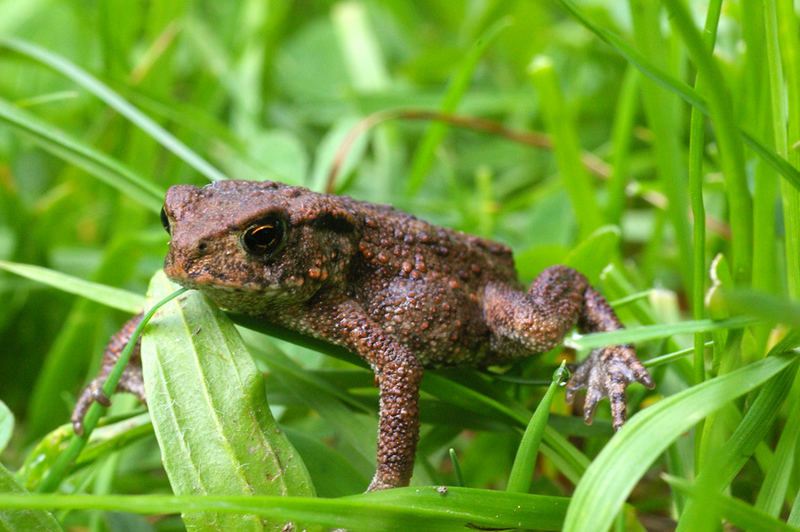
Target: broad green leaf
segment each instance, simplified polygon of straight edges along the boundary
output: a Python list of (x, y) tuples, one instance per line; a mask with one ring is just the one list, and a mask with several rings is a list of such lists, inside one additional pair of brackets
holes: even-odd
[[(142, 360), (149, 407), (165, 468), (175, 494), (313, 495), (313, 488), (304, 465), (271, 416), (266, 399), (262, 374), (257, 369), (234, 326), (219, 309), (198, 292), (190, 292), (182, 299), (172, 302), (159, 311), (149, 325), (142, 340)], [(228, 515), (211, 512), (184, 512), (184, 520), (189, 528), (217, 527), (223, 529), (262, 530), (262, 520), (254, 515)], [(149, 301), (156, 301), (175, 289), (162, 271), (152, 278), (148, 295)], [(287, 523), (273, 520), (266, 528), (278, 530)]]
[(11, 532), (41, 531), (45, 532), (63, 530), (55, 519), (49, 512), (50, 508), (30, 508), (24, 503), (33, 496), (27, 493), (16, 481), (13, 475), (0, 463), (0, 492), (4, 492), (3, 496), (18, 497), (23, 504), (14, 509), (4, 506), (0, 503), (0, 530)]
[(561, 497), (511, 493), (491, 490), (447, 487), (416, 487), (391, 490), (335, 499), (264, 496), (167, 496), (163, 495), (123, 496), (38, 495), (22, 497), (16, 494), (0, 494), (0, 508), (71, 509), (98, 509), (150, 514), (185, 512), (216, 512), (221, 515), (250, 513), (274, 521), (286, 521), (316, 523), (330, 527), (377, 532), (403, 532), (411, 530), (439, 531), (518, 528), (542, 530), (560, 530), (568, 499)]
[(784, 369), (798, 357), (794, 352), (768, 357), (669, 397), (637, 413), (615, 435), (587, 469), (575, 491), (565, 521), (564, 530), (569, 532), (607, 530), (634, 486), (655, 460), (678, 436), (702, 419), (725, 404), (757, 387)]
[(134, 314), (141, 312), (144, 301), (143, 297), (132, 292), (88, 281), (40, 266), (0, 261), (0, 268), (7, 271), (50, 286), (66, 292), (81, 296), (104, 305)]

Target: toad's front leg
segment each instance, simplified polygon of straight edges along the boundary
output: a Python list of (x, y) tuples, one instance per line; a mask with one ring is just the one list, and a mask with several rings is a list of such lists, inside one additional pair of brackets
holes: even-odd
[(344, 346), (356, 353), (369, 363), (375, 374), (380, 390), (380, 413), (376, 471), (367, 491), (374, 491), (408, 485), (412, 474), (416, 447), (419, 436), (419, 387), (422, 376), (422, 366), (412, 352), (393, 338), (371, 319), (357, 303), (344, 299), (340, 301), (318, 302), (314, 311), (306, 314), (316, 316), (313, 323), (304, 325), (314, 334)]
[[(96, 377), (83, 389), (73, 410), (71, 421), (76, 434), (83, 434), (84, 427), (83, 422), (89, 408), (94, 401), (106, 406), (110, 406), (110, 400), (103, 392), (102, 388), (122, 352), (142, 319), (141, 313), (126, 322), (120, 330), (111, 337), (104, 351), (100, 369)], [(117, 384), (116, 392), (131, 392), (142, 402), (146, 402), (140, 355), (140, 341), (137, 341), (133, 349), (128, 364), (124, 369)]]

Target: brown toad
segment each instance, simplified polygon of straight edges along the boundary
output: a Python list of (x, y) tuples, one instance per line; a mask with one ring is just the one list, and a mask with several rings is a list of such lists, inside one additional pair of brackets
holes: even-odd
[[(200, 188), (181, 184), (168, 190), (161, 219), (171, 238), (164, 272), (181, 285), (203, 291), (221, 307), (254, 316), (349, 349), (371, 365), (380, 389), (380, 413), (377, 470), (368, 490), (408, 485), (411, 476), (419, 430), (418, 398), (422, 367), (462, 365), (479, 367), (507, 362), (553, 349), (573, 326), (584, 332), (616, 330), (623, 327), (611, 308), (580, 272), (564, 266), (549, 267), (536, 278), (526, 293), (519, 284), (510, 249), (501, 244), (434, 225), (389, 207), (272, 182), (222, 181)], [(603, 397), (609, 396), (616, 429), (625, 421), (625, 386), (635, 380), (652, 388), (652, 379), (637, 359), (632, 346), (624, 345), (595, 350), (567, 384), (568, 399), (580, 388), (588, 388), (584, 418), (591, 421), (596, 404)], [(82, 394), (72, 418), (77, 431), (81, 431), (83, 415), (93, 399), (107, 401), (99, 390), (140, 317), (135, 317), (114, 337), (106, 350), (102, 372)], [(137, 351), (117, 388), (144, 397), (140, 363)]]

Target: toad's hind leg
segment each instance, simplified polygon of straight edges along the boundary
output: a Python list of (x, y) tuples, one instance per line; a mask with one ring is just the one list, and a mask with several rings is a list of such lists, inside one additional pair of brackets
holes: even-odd
[[(492, 332), (492, 350), (515, 359), (546, 351), (558, 345), (570, 329), (577, 326), (580, 332), (612, 331), (623, 327), (610, 305), (588, 282), (584, 275), (571, 268), (559, 265), (544, 270), (532, 283), (527, 294), (503, 283), (491, 283), (487, 285), (484, 297), (484, 314)], [(584, 412), (586, 423), (591, 422), (598, 400), (609, 396), (614, 427), (618, 429), (626, 419), (625, 387), (635, 380), (648, 387), (653, 388), (652, 378), (635, 356), (635, 349), (630, 345), (618, 345), (595, 350), (577, 370), (567, 385), (567, 398), (570, 402), (578, 389), (587, 388)]]

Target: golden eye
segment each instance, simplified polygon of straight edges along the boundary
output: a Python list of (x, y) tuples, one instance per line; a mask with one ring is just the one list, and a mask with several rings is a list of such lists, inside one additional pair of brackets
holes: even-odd
[(250, 226), (242, 235), (241, 241), (247, 252), (256, 257), (264, 258), (268, 256), (278, 249), (284, 240), (285, 232), (285, 224), (283, 220), (276, 216), (271, 216), (258, 221)]
[(162, 225), (167, 232), (168, 233), (170, 233), (170, 223), (164, 207), (163, 206), (160, 213), (160, 217)]

